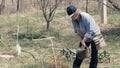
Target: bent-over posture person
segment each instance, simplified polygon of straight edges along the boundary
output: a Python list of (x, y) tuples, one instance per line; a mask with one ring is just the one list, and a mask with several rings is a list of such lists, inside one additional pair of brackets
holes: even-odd
[[(73, 26), (74, 27), (74, 31), (82, 40), (80, 42), (80, 46), (84, 47), (82, 48), (88, 47), (91, 43), (91, 58), (89, 68), (97, 68), (98, 60), (98, 52), (95, 42), (93, 40), (94, 37), (101, 34), (100, 30), (93, 18), (90, 14), (83, 12), (82, 12), (78, 9), (77, 8), (77, 7), (73, 5), (69, 5), (66, 10), (68, 15), (71, 17)], [(76, 58), (73, 63), (73, 68), (80, 68), (81, 64), (83, 60), (84, 59), (79, 59), (76, 54)]]

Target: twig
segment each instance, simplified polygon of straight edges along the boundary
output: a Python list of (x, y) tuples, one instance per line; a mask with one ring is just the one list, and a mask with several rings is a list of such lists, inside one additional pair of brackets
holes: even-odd
[[(55, 37), (45, 37), (47, 38), (43, 38), (39, 40), (45, 40), (46, 39), (50, 40)], [(51, 41), (51, 43), (52, 43), (52, 42)]]
[(55, 50), (54, 50), (52, 38), (49, 38), (51, 42), (53, 54), (55, 63), (55, 68), (57, 68), (57, 63), (55, 54)]
[(14, 58), (14, 56), (12, 55), (0, 55), (0, 57), (10, 59), (10, 58)]

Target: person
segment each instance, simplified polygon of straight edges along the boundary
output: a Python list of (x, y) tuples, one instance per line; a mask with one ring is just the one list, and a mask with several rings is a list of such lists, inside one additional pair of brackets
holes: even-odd
[[(98, 50), (94, 41), (93, 40), (94, 37), (101, 34), (100, 30), (98, 26), (93, 18), (90, 14), (83, 12), (82, 12), (78, 9), (77, 8), (75, 5), (69, 5), (66, 9), (66, 11), (69, 17), (70, 16), (71, 17), (74, 30), (75, 33), (81, 38), (80, 45), (81, 46), (84, 48), (85, 48), (91, 45), (91, 58), (89, 68), (97, 68), (98, 60)], [(76, 58), (73, 63), (73, 68), (80, 68), (81, 65), (83, 60), (85, 59), (79, 59), (76, 54)]]

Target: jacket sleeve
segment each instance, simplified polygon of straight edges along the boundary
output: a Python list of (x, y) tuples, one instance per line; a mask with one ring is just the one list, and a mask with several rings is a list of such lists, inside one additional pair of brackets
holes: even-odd
[(85, 25), (86, 31), (85, 36), (87, 36), (89, 38), (93, 38), (94, 33), (95, 31), (95, 27), (96, 27), (94, 19), (90, 16), (88, 17), (86, 17), (85, 20)]

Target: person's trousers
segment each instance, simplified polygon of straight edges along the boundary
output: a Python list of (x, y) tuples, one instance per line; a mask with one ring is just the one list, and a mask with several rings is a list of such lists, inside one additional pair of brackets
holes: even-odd
[[(98, 49), (97, 51), (96, 46), (94, 42), (95, 41), (91, 41), (91, 42), (85, 44), (88, 46), (91, 44), (91, 58), (89, 68), (97, 68), (98, 58)], [(80, 68), (81, 65), (83, 60), (85, 59), (79, 59), (76, 55), (76, 58), (73, 63), (73, 68)], [(80, 47), (82, 45), (80, 42)]]

